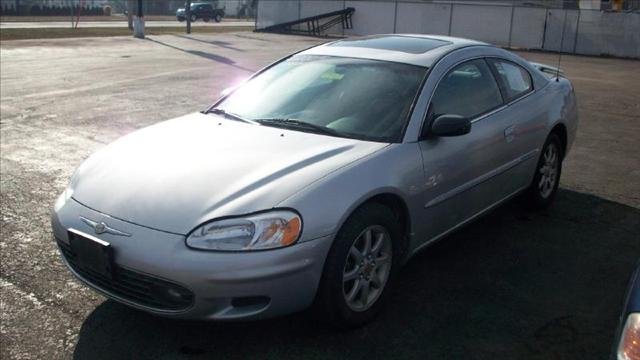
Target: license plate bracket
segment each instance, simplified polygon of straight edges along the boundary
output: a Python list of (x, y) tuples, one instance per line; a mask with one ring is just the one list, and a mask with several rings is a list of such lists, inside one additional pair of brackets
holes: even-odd
[(75, 254), (75, 262), (80, 268), (86, 271), (92, 272), (109, 279), (113, 279), (115, 274), (115, 269), (113, 261), (113, 248), (108, 242), (86, 234), (70, 229), (68, 233), (70, 242), (71, 249)]

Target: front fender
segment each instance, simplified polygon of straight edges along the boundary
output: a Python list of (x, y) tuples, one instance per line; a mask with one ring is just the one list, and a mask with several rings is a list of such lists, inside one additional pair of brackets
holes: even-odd
[(290, 207), (299, 211), (302, 216), (304, 225), (303, 234), (300, 241), (306, 241), (336, 233), (354, 210), (368, 200), (377, 195), (384, 194), (392, 194), (402, 199), (408, 210), (411, 224), (417, 224), (412, 214), (416, 214), (421, 202), (418, 196), (424, 176), (421, 157), (417, 143), (407, 143), (388, 146), (370, 155), (319, 180), (281, 202), (277, 207)]

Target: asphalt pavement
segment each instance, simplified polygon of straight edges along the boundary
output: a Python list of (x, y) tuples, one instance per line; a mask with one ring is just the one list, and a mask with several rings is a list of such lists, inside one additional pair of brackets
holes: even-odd
[[(63, 265), (50, 233), (49, 214), (56, 196), (63, 191), (72, 172), (90, 154), (123, 135), (152, 124), (206, 108), (226, 89), (278, 58), (327, 39), (243, 32), (239, 33), (149, 36), (145, 41), (128, 37), (7, 41), (0, 43), (0, 358), (5, 359), (59, 358), (92, 359), (343, 359), (606, 359), (610, 351), (629, 276), (640, 256), (640, 134), (640, 61), (563, 55), (562, 66), (575, 85), (581, 119), (576, 144), (566, 160), (556, 203), (546, 212), (527, 213), (515, 200), (425, 250), (402, 269), (387, 308), (376, 321), (362, 328), (344, 333), (317, 323), (307, 313), (250, 323), (217, 323), (168, 320), (136, 311), (100, 296), (76, 281)], [(527, 59), (556, 65), (557, 55), (519, 51)]]

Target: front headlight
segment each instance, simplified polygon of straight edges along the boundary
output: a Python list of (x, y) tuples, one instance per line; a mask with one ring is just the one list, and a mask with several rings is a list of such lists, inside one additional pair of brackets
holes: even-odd
[(300, 235), (302, 227), (302, 220), (297, 213), (287, 210), (277, 210), (241, 217), (218, 220), (203, 224), (190, 233), (186, 240), (188, 246), (196, 249), (226, 251), (241, 251), (270, 249), (287, 246), (296, 242)]
[(77, 168), (71, 177), (67, 186), (61, 195), (57, 199), (54, 205), (54, 209), (57, 213), (64, 205), (72, 196), (74, 191), (75, 185), (77, 182), (77, 176), (79, 168)]
[(640, 313), (631, 313), (627, 318), (624, 329), (623, 329), (617, 353), (617, 360), (631, 360), (640, 359)]
[(54, 209), (56, 212), (59, 211), (72, 196), (73, 194), (73, 190), (69, 185), (57, 199), (54, 205)]

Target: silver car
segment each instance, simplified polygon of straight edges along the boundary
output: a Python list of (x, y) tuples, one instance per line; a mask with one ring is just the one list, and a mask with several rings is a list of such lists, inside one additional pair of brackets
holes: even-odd
[(265, 68), (221, 98), (208, 110), (160, 123), (125, 136), (92, 155), (77, 169), (64, 193), (57, 199), (52, 218), (53, 232), (66, 265), (77, 278), (109, 298), (158, 315), (177, 318), (228, 320), (263, 318), (299, 311), (312, 306), (323, 318), (341, 326), (357, 326), (368, 321), (381, 310), (396, 271), (418, 251), (520, 193), (533, 208), (551, 204), (559, 183), (562, 163), (574, 140), (577, 124), (576, 100), (570, 82), (505, 50), (479, 42), (449, 37), (414, 35), (383, 35), (334, 41), (293, 54)]

